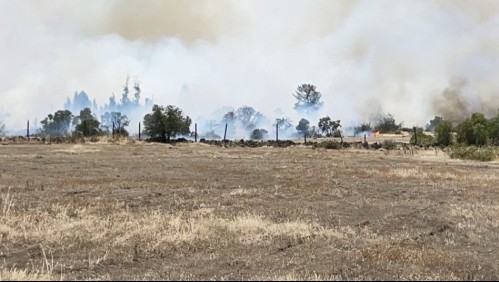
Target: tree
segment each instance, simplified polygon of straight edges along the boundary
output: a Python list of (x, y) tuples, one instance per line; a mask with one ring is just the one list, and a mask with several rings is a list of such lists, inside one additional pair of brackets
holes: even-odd
[(449, 121), (442, 120), (436, 126), (434, 130), (435, 130), (436, 143), (443, 146), (449, 146), (452, 142), (452, 134), (453, 126), (451, 122)]
[(266, 138), (268, 134), (268, 131), (264, 129), (254, 129), (251, 135), (251, 139), (256, 140), (260, 140)]
[(234, 114), (236, 119), (241, 122), (241, 124), (248, 132), (254, 130), (258, 123), (262, 122), (264, 118), (263, 114), (257, 111), (252, 107), (248, 106), (242, 106), (236, 110)]
[(396, 122), (393, 116), (394, 115), (389, 114), (385, 116), (381, 116), (377, 122), (375, 128), (375, 130), (380, 132), (383, 133), (395, 133), (401, 130), (402, 126), (402, 123), (398, 124)]
[(307, 120), (303, 118), (299, 121), (299, 122), (297, 126), (296, 125), (296, 130), (302, 135), (308, 135), (310, 131), (310, 122)]
[(496, 145), (498, 144), (499, 138), (499, 111), (498, 114), (490, 119), (489, 122), (489, 126), (490, 138), (492, 139), (492, 143)]
[(471, 117), (465, 120), (457, 126), (457, 139), (458, 143), (469, 145), (485, 145), (489, 139), (491, 127), (489, 121), (485, 117), (483, 113), (473, 113)]
[(71, 100), (68, 96), (64, 106), (65, 110), (70, 110), (68, 111), (76, 112), (80, 111), (85, 108), (90, 108), (92, 107), (92, 103), (89, 98), (86, 92), (84, 91), (80, 91), (82, 92), (75, 92), (73, 96), (73, 100), (71, 103)]
[(92, 114), (90, 108), (86, 108), (80, 111), (80, 115), (74, 118), (73, 123), (73, 124), (77, 124), (76, 125), (75, 131), (80, 134), (86, 137), (89, 136), (93, 136), (97, 135), (101, 132), (100, 131), (99, 127), (100, 123)]
[(293, 95), (297, 100), (294, 108), (299, 111), (309, 112), (315, 111), (319, 109), (322, 105), (321, 97), (321, 93), (316, 90), (316, 86), (311, 84), (303, 84), (298, 87), (296, 91)]
[(354, 135), (361, 134), (359, 133), (371, 132), (373, 129), (370, 123), (362, 123), (361, 125), (354, 127)]
[(292, 122), (289, 118), (284, 118), (284, 117), (282, 118), (277, 118), (275, 123), (274, 126), (278, 125), (277, 126), (280, 130), (284, 130), (284, 131), (288, 130), (293, 127)]
[(328, 137), (329, 137), (333, 136), (336, 131), (337, 131), (339, 127), (341, 127), (340, 123), (341, 121), (340, 120), (334, 121), (328, 116), (327, 116), (320, 119), (318, 124), (318, 128), (321, 130), (322, 134), (324, 134)]
[(45, 119), (41, 121), (42, 127), (41, 133), (52, 136), (62, 136), (67, 135), (69, 129), (73, 118), (73, 114), (68, 110), (59, 110), (53, 114), (49, 114)]
[(179, 134), (189, 134), (192, 121), (188, 116), (184, 117), (181, 109), (171, 105), (165, 107), (157, 105), (153, 105), (152, 112), (144, 116), (144, 132), (152, 138), (158, 138), (164, 141), (169, 141), (173, 137)]
[(434, 119), (430, 120), (429, 124), (426, 125), (426, 130), (429, 131), (435, 131), (436, 127), (441, 123), (444, 121), (442, 117), (438, 116), (435, 116)]
[(124, 115), (120, 112), (107, 112), (103, 115), (101, 115), (101, 126), (108, 134), (114, 127), (114, 134), (120, 135), (125, 137), (129, 135), (129, 134), (125, 127), (129, 127), (130, 121), (126, 115)]

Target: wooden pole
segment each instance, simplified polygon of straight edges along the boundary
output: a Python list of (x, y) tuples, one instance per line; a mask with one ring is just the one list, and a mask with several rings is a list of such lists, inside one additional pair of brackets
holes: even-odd
[(279, 140), (279, 131), (278, 124), (276, 124), (276, 142), (280, 141)]
[(195, 143), (197, 143), (197, 123), (195, 123)]
[(29, 142), (30, 135), (29, 128), (30, 130), (29, 119), (27, 122), (27, 138)]
[(228, 124), (226, 123), (225, 127), (224, 136), (224, 143), (226, 140), (227, 128)]
[(115, 131), (115, 124), (113, 120), (112, 129), (112, 136), (114, 139)]
[(141, 124), (139, 121), (139, 141), (141, 141)]
[(306, 146), (307, 141), (306, 137), (307, 139), (307, 133), (304, 133), (304, 142)]

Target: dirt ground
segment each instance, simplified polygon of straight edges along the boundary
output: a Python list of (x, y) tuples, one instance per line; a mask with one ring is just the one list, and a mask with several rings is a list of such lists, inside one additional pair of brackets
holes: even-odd
[(499, 162), (481, 163), (451, 160), (441, 151), (431, 150), (407, 151), (329, 150), (300, 146), (284, 148), (227, 148), (198, 144), (103, 143), (0, 146), (0, 280), (60, 279), (65, 280), (261, 280), (381, 280), (499, 280)]

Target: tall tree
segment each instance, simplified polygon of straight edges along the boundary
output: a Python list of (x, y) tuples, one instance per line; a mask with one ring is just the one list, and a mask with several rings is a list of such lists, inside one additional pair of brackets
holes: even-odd
[(443, 146), (447, 146), (451, 145), (452, 141), (452, 134), (453, 126), (451, 122), (442, 119), (435, 127), (434, 132), (435, 130), (435, 135), (436, 143)]
[(321, 93), (316, 90), (316, 86), (311, 84), (303, 84), (298, 87), (296, 91), (293, 95), (297, 100), (295, 104), (295, 109), (299, 111), (312, 112), (318, 110), (322, 105), (321, 97)]

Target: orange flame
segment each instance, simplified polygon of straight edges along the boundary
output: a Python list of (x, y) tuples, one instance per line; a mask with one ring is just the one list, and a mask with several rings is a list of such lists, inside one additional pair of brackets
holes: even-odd
[(374, 133), (374, 137), (380, 137), (380, 132), (379, 131), (375, 131)]

